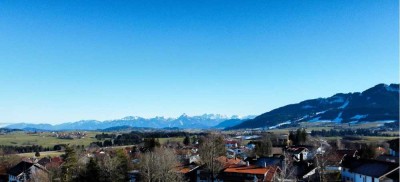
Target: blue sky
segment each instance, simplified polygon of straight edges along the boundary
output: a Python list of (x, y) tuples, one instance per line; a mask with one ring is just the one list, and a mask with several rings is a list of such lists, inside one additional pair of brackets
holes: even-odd
[(280, 106), (313, 98), (330, 96), (336, 93), (361, 91), (380, 83), (398, 83), (399, 63), (399, 46), (398, 1), (393, 0), (291, 1), (185, 1), (41, 1), (22, 1), (6, 0), (0, 3), (0, 122), (6, 123), (19, 122), (35, 122), (56, 123), (86, 119), (96, 119), (101, 120), (119, 118), (130, 115), (149, 117), (156, 116), (177, 116), (183, 113), (194, 115), (206, 113), (235, 114), (241, 115), (260, 114)]

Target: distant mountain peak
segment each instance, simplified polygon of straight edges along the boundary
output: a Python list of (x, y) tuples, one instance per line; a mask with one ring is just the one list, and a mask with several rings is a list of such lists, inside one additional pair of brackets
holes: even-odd
[(158, 116), (151, 118), (145, 118), (137, 116), (127, 116), (120, 119), (108, 120), (104, 121), (90, 120), (80, 120), (80, 121), (64, 123), (56, 125), (42, 124), (29, 124), (25, 123), (17, 124), (10, 124), (5, 127), (19, 129), (29, 128), (32, 129), (36, 128), (42, 130), (93, 130), (100, 129), (111, 128), (115, 127), (120, 128), (124, 126), (130, 127), (161, 128), (169, 127), (188, 128), (195, 128), (199, 129), (210, 128), (217, 125), (222, 122), (233, 117), (228, 117), (224, 115), (218, 114), (205, 114), (197, 116), (189, 116), (184, 113), (177, 118), (167, 118), (163, 116)]

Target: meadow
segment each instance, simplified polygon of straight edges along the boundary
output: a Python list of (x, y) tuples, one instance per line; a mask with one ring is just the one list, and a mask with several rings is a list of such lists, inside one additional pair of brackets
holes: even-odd
[(40, 145), (44, 147), (50, 147), (51, 150), (55, 145), (59, 144), (82, 145), (87, 146), (91, 143), (98, 140), (97, 139), (93, 137), (99, 132), (87, 132), (85, 137), (80, 139), (76, 138), (72, 139), (61, 139), (54, 136), (49, 132), (37, 133), (15, 132), (11, 132), (13, 133), (9, 133), (1, 135), (0, 136), (0, 145), (17, 146), (25, 146)]

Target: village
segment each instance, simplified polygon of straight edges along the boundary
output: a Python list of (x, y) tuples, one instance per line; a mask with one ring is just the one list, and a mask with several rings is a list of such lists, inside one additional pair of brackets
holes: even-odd
[(18, 182), (27, 181), (166, 181), (220, 182), (239, 181), (335, 181), (356, 182), (375, 181), (394, 182), (399, 181), (399, 138), (385, 141), (376, 145), (361, 144), (342, 140), (328, 141), (322, 138), (312, 137), (303, 128), (284, 134), (278, 135), (266, 132), (250, 133), (243, 132), (232, 134), (213, 132), (208, 133), (203, 136), (185, 136), (181, 142), (173, 141), (168, 141), (161, 144), (157, 138), (145, 138), (142, 143), (136, 145), (99, 147), (96, 143), (84, 148), (65, 145), (62, 149), (65, 155), (49, 157), (37, 155), (36, 157), (25, 157), (19, 162), (5, 170), (0, 181)]

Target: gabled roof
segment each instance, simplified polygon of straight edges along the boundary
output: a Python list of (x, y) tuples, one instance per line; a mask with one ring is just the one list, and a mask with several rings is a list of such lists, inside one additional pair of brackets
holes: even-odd
[(223, 164), (225, 168), (232, 166), (236, 166), (237, 164), (244, 163), (243, 161), (238, 158), (228, 158), (224, 156), (221, 156), (216, 159)]
[(238, 142), (234, 140), (227, 140), (226, 139), (225, 144), (238, 144)]
[(289, 152), (296, 154), (298, 154), (305, 150), (308, 150), (308, 148), (304, 147), (290, 147), (286, 150)]
[(397, 169), (399, 169), (399, 165), (395, 163), (380, 161), (377, 160), (359, 159), (351, 157), (345, 157), (342, 163), (342, 167), (347, 168), (348, 168), (350, 172), (351, 172), (368, 176), (373, 176), (371, 177), (379, 178), (388, 174)]
[(229, 173), (237, 173), (248, 174), (265, 175), (268, 171), (275, 173), (277, 167), (269, 166), (265, 167), (267, 168), (260, 167), (253, 165), (248, 166), (244, 165), (245, 166), (239, 166), (226, 168), (224, 171), (224, 172)]
[(176, 169), (181, 173), (186, 174), (191, 172), (199, 168), (201, 166), (195, 165), (189, 165), (185, 166), (181, 166)]
[(10, 169), (8, 173), (9, 174), (13, 176), (17, 176), (24, 172), (25, 171), (33, 166), (34, 164), (29, 162), (23, 161), (22, 161), (15, 166)]
[(263, 158), (258, 158), (256, 162), (256, 165), (260, 167), (264, 167), (265, 165), (268, 166), (277, 166), (282, 167), (283, 158), (282, 160), (282, 158), (270, 157), (261, 157)]
[(38, 163), (43, 166), (44, 166), (52, 161), (50, 160), (52, 159), (46, 157), (41, 159), (36, 163)]

